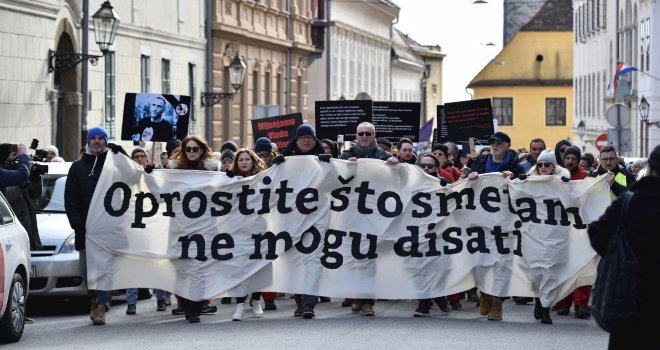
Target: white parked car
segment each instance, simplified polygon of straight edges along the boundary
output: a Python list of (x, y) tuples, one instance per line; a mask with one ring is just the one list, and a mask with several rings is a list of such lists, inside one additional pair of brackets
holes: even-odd
[(28, 290), (30, 262), (30, 245), (27, 233), (11, 209), (4, 196), (0, 193), (0, 274), (0, 316), (0, 342), (9, 343), (19, 341), (23, 333), (26, 319), (26, 305), (28, 294)]
[(49, 167), (48, 173), (42, 176), (43, 185), (42, 196), (37, 202), (37, 223), (42, 244), (42, 249), (31, 251), (32, 262), (30, 280), (30, 295), (34, 297), (82, 297), (87, 296), (87, 288), (79, 268), (79, 255), (74, 246), (75, 240), (74, 231), (70, 226), (65, 212), (64, 201), (64, 193), (66, 178), (72, 162), (46, 163)]

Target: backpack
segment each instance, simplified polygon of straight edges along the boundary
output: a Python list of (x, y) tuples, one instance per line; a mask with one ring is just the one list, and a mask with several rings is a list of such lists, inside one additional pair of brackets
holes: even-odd
[(637, 312), (638, 265), (636, 256), (626, 239), (624, 222), (626, 218), (630, 201), (633, 195), (631, 192), (624, 192), (617, 230), (610, 240), (606, 255), (602, 258), (596, 280), (592, 290), (592, 314), (600, 328), (607, 332), (631, 326), (636, 318)]

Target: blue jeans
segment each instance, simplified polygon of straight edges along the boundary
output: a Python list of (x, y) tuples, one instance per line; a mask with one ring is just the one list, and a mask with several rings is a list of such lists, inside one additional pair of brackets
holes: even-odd
[[(138, 295), (138, 289), (136, 288), (127, 288), (126, 291), (126, 298), (127, 304), (135, 304), (137, 303)], [(155, 290), (156, 298), (157, 300), (161, 300), (165, 299), (166, 292), (164, 290), (156, 289)]]
[[(109, 309), (110, 303), (111, 295), (110, 291), (96, 290), (91, 290), (90, 291), (88, 287), (88, 295), (91, 297), (96, 297), (96, 305), (105, 305), (106, 309)], [(87, 284), (87, 274), (86, 251), (84, 248), (79, 251), (79, 266), (81, 274), (86, 284)]]

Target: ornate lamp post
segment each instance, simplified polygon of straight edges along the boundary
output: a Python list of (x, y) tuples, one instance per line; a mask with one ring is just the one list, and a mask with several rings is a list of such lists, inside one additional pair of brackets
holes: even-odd
[(237, 53), (229, 66), (229, 76), (230, 82), (235, 92), (203, 92), (201, 95), (201, 102), (202, 106), (211, 106), (216, 104), (223, 99), (231, 99), (238, 90), (242, 87), (245, 76), (246, 65), (242, 60)]
[(579, 135), (581, 139), (583, 139), (586, 133), (586, 126), (584, 122), (584, 121), (581, 120), (578, 125), (577, 127), (578, 135)]

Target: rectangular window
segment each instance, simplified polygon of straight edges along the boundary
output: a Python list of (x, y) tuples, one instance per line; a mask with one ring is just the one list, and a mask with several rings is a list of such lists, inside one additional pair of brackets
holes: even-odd
[(493, 107), (493, 115), (498, 121), (498, 125), (512, 125), (513, 115), (512, 116), (513, 108), (513, 98), (492, 98)]
[(115, 91), (116, 83), (115, 60), (115, 53), (111, 51), (108, 51), (104, 58), (105, 66), (105, 92), (104, 107), (105, 127), (108, 132), (109, 139), (115, 139), (115, 129), (116, 95)]
[(546, 98), (546, 126), (566, 126), (566, 98)]
[(162, 93), (166, 94), (170, 94), (171, 89), (170, 70), (170, 60), (166, 59), (162, 59), (162, 75), (161, 73), (162, 79)]
[(189, 121), (190, 119), (189, 127), (190, 133), (196, 133), (197, 129), (196, 124), (195, 107), (194, 109), (195, 104), (196, 90), (196, 67), (194, 63), (189, 63), (188, 65), (189, 93), (191, 97), (191, 100), (189, 108)]
[(142, 93), (146, 93), (150, 92), (150, 57), (146, 55), (141, 55), (141, 91)]

